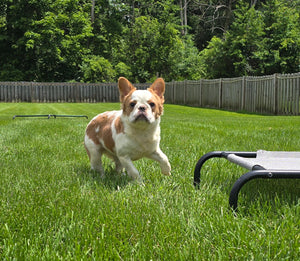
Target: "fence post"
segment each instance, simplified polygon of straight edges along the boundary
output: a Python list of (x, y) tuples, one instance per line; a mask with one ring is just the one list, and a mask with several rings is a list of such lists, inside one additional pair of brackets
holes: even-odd
[(242, 102), (241, 106), (241, 110), (244, 111), (245, 109), (245, 92), (246, 78), (244, 75), (242, 78), (242, 97), (241, 97), (242, 99), (241, 104)]
[(278, 105), (278, 78), (276, 72), (273, 77), (274, 94), (274, 114), (277, 115), (278, 115), (279, 110)]
[(34, 89), (34, 83), (32, 82), (30, 82), (30, 99), (31, 97), (30, 102), (36, 102), (36, 98), (35, 95), (36, 93)]
[(200, 79), (199, 86), (199, 99), (198, 97), (199, 101), (199, 105), (201, 108), (202, 104), (202, 81), (204, 80)]
[(183, 104), (186, 105), (186, 84), (187, 80), (185, 78), (184, 83), (184, 97)]
[(221, 110), (222, 106), (222, 84), (223, 86), (222, 82), (222, 78), (220, 78), (219, 83), (219, 107)]
[(299, 115), (300, 111), (299, 113), (299, 106), (300, 90), (300, 78), (298, 78), (300, 77), (296, 78), (296, 115)]
[(176, 81), (172, 80), (172, 104), (175, 104), (175, 82)]

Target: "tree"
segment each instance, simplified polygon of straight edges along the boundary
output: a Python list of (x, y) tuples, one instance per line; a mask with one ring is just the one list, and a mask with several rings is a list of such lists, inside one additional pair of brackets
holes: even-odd
[(80, 71), (82, 74), (81, 82), (113, 82), (115, 78), (115, 71), (112, 66), (110, 62), (106, 59), (100, 56), (91, 55), (83, 58), (83, 62), (80, 66)]
[(188, 5), (189, 1), (187, 0), (179, 0), (180, 9), (180, 13), (181, 27), (182, 27), (181, 32), (182, 35), (186, 35), (187, 33), (187, 25), (188, 27), (187, 18), (187, 13)]
[(0, 19), (1, 19), (0, 26), (0, 69), (1, 73), (0, 76), (2, 80), (25, 80), (30, 79), (30, 77), (34, 72), (33, 62), (31, 52), (28, 52), (25, 45), (26, 41), (24, 34), (31, 26), (33, 20), (41, 18), (48, 1), (47, 0), (35, 1), (36, 0), (28, 1), (10, 1), (6, 0), (1, 2)]
[(276, 72), (299, 72), (300, 56), (300, 0), (287, 1), (283, 0), (154, 0), (38, 0), (0, 0), (0, 80), (47, 81), (114, 81), (122, 74), (137, 82), (149, 81), (158, 76), (164, 76), (166, 80), (197, 79), (201, 77), (228, 77), (246, 75), (270, 74)]
[(188, 5), (187, 11), (189, 32), (195, 36), (195, 43), (199, 50), (201, 50), (207, 46), (207, 43), (213, 36), (222, 37), (224, 33), (228, 30), (231, 23), (233, 19), (233, 10), (235, 6), (236, 0), (192, 0), (186, 1)]
[(79, 0), (68, 1), (55, 1), (49, 4), (47, 10), (43, 15), (41, 19), (33, 20), (30, 28), (24, 34), (26, 40), (25, 44), (26, 50), (35, 62), (35, 69), (37, 73), (36, 80), (41, 81), (51, 81), (76, 80), (80, 80), (79, 69), (84, 57), (90, 53), (88, 46), (89, 38), (93, 36), (91, 22), (89, 18), (89, 14), (85, 11), (86, 4), (79, 4)]
[(183, 75), (188, 75), (187, 70), (190, 63), (194, 63), (198, 60), (190, 57), (198, 51), (193, 45), (192, 41), (183, 39), (180, 36), (180, 31), (176, 29), (176, 25), (170, 23), (168, 24), (161, 24), (158, 19), (144, 16), (140, 16), (135, 19), (135, 23), (131, 27), (127, 27), (124, 31), (124, 39), (122, 48), (119, 53), (123, 54), (121, 61), (130, 66), (132, 74), (132, 81), (139, 82), (143, 82), (151, 80), (156, 77), (161, 76), (167, 80), (178, 79), (182, 79)]
[(300, 18), (299, 12), (300, 6), (300, 0), (291, 1), (275, 0), (267, 0), (263, 6), (263, 10), (265, 15), (265, 21), (266, 26), (265, 31), (266, 33), (263, 41), (266, 47), (266, 50), (263, 61), (265, 68), (264, 73), (268, 74), (277, 73), (275, 72), (287, 73), (298, 72), (300, 69)]
[(233, 76), (248, 75), (260, 75), (264, 73), (264, 65), (260, 62), (265, 53), (265, 46), (263, 41), (265, 36), (265, 27), (263, 13), (255, 8), (253, 5), (249, 8), (248, 4), (244, 4), (242, 0), (235, 12), (235, 19), (230, 29), (225, 36), (225, 45), (227, 49), (234, 67)]
[(210, 79), (226, 77), (234, 77), (234, 67), (225, 41), (220, 38), (216, 36), (212, 38), (207, 47), (200, 52), (200, 58), (201, 64), (199, 68), (200, 74), (202, 78), (206, 78)]
[[(1, 55), (0, 67), (2, 80), (14, 80), (18, 79), (34, 81), (57, 81), (79, 79), (78, 71), (83, 57), (90, 52), (87, 42), (92, 35), (92, 28), (88, 13), (84, 10), (90, 5), (90, 1), (68, 0), (55, 1), (47, 0), (32, 0), (28, 1), (6, 1), (2, 6), (4, 9), (2, 18), (5, 22), (1, 28), (0, 48), (4, 51)], [(16, 74), (14, 79), (10, 78), (11, 74), (4, 73), (8, 70), (13, 70)]]
[(240, 0), (234, 13), (235, 18), (229, 30), (225, 33), (223, 38), (212, 38), (207, 48), (202, 51), (200, 55), (203, 62), (202, 69), (204, 77), (214, 78), (215, 77), (230, 77), (248, 75), (258, 75), (278, 73), (289, 73), (298, 72), (300, 68), (300, 42), (299, 37), (300, 33), (299, 14), (296, 7), (300, 3), (299, 0), (292, 3), (282, 0), (269, 0), (261, 4), (260, 8), (256, 9), (257, 5), (250, 5)]
[(132, 25), (132, 28), (126, 28), (124, 32), (125, 41), (123, 49), (124, 51), (124, 55), (123, 59), (124, 63), (130, 66), (135, 81), (140, 82), (145, 82), (145, 81), (161, 74), (167, 77), (170, 69), (170, 58), (175, 47), (174, 47), (178, 42), (178, 31), (170, 25), (163, 25), (159, 23), (157, 19), (144, 16), (140, 16), (135, 19), (135, 24)]

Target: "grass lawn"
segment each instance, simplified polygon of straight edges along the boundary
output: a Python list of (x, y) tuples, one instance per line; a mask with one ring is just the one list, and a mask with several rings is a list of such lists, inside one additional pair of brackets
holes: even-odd
[[(172, 176), (168, 177), (161, 175), (158, 164), (149, 160), (141, 160), (134, 163), (144, 179), (145, 187), (131, 183), (127, 177), (117, 175), (112, 168), (113, 164), (106, 158), (103, 162), (108, 175), (104, 180), (89, 169), (89, 161), (82, 143), (87, 122), (95, 115), (106, 110), (119, 109), (119, 104), (52, 104), (0, 103), (0, 259), (5, 260), (300, 260), (300, 180), (253, 180), (243, 187), (239, 199), (239, 212), (236, 217), (228, 208), (228, 197), (232, 184), (245, 170), (222, 159), (213, 159), (207, 162), (203, 169), (202, 182), (198, 191), (192, 186), (194, 165), (205, 152), (216, 150), (300, 150), (300, 117), (263, 116), (171, 105), (166, 105), (161, 127), (162, 131), (161, 148), (169, 158), (172, 168)], [(12, 120), (14, 114), (84, 114), (90, 116), (88, 121), (84, 118), (18, 118)]]

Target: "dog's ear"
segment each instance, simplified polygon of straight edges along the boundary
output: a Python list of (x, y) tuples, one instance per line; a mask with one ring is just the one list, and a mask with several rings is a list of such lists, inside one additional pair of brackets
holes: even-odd
[(125, 98), (131, 91), (136, 90), (136, 89), (126, 78), (122, 77), (121, 76), (118, 80), (118, 86), (120, 94), (120, 101), (123, 102)]
[(163, 100), (164, 100), (165, 84), (164, 80), (162, 79), (164, 78), (157, 78), (154, 82), (150, 87), (149, 89), (153, 91), (155, 93)]

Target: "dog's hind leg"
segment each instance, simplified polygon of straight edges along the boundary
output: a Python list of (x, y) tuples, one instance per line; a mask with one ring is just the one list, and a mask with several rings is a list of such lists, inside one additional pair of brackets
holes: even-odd
[(103, 169), (101, 157), (102, 157), (101, 147), (100, 143), (99, 145), (93, 143), (91, 140), (85, 139), (85, 141), (84, 145), (90, 160), (91, 169), (96, 171), (100, 172), (101, 176), (104, 177), (104, 169)]
[(96, 171), (100, 172), (101, 176), (104, 177), (104, 170), (103, 168), (101, 159), (102, 155), (98, 150), (97, 152), (95, 152), (91, 153), (90, 161), (91, 167), (91, 169)]
[(115, 167), (118, 174), (119, 172), (121, 174), (122, 173), (124, 168), (123, 167), (120, 161), (117, 157), (114, 157), (113, 159), (115, 163)]

